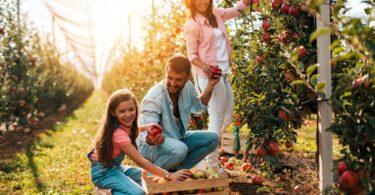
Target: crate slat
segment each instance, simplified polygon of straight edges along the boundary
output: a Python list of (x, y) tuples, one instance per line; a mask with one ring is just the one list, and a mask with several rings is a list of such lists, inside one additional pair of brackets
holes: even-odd
[(142, 175), (142, 186), (146, 193), (146, 194), (150, 194), (168, 192), (184, 191), (189, 190), (193, 190), (210, 188), (223, 187), (224, 190), (222, 191), (215, 192), (205, 193), (205, 195), (220, 195), (225, 194), (225, 195), (229, 194), (229, 179), (227, 178), (208, 179), (204, 179), (204, 181), (200, 180), (180, 181), (175, 182), (159, 183), (153, 182), (151, 177), (147, 176), (147, 172), (143, 172)]

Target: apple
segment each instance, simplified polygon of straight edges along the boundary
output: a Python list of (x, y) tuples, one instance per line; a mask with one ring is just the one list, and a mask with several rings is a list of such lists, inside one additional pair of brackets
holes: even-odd
[(228, 157), (222, 156), (218, 158), (220, 159), (219, 160), (223, 162), (228, 162), (229, 158), (228, 160)]
[(271, 40), (271, 33), (267, 32), (264, 32), (262, 38), (262, 39), (265, 43), (269, 43)]
[(341, 176), (338, 181), (340, 188), (346, 190), (351, 189), (355, 187), (360, 183), (360, 179), (358, 174), (354, 171), (350, 170), (346, 170)]
[(226, 163), (225, 164), (225, 168), (228, 169), (233, 169), (234, 164), (232, 162), (228, 162)]
[(159, 184), (163, 184), (168, 182), (168, 180), (164, 178), (160, 178), (158, 181)]
[(287, 70), (284, 74), (285, 80), (289, 83), (291, 83), (296, 80), (296, 75), (293, 70)]
[(278, 35), (278, 39), (280, 43), (286, 44), (287, 43), (289, 38), (292, 34), (292, 33), (288, 31), (284, 31)]
[(347, 163), (343, 161), (344, 162), (340, 162), (337, 167), (337, 171), (340, 176), (347, 170), (348, 170), (348, 168)]
[(265, 58), (265, 56), (264, 55), (260, 55), (256, 57), (256, 63), (258, 64), (264, 60)]
[(265, 31), (267, 31), (270, 26), (270, 24), (267, 20), (263, 20), (262, 25), (262, 29)]
[(238, 160), (234, 157), (230, 157), (228, 160), (228, 162), (234, 163)]
[(288, 14), (289, 8), (289, 4), (285, 3), (283, 4), (282, 4), (281, 8), (281, 12), (285, 14)]
[(4, 35), (4, 31), (5, 33), (4, 27), (0, 26), (0, 35)]
[(288, 117), (285, 111), (281, 110), (279, 110), (278, 113), (278, 117), (287, 122), (288, 121)]
[(196, 193), (197, 194), (202, 194), (206, 192), (205, 189), (198, 189)]
[(252, 0), (252, 4), (255, 4), (259, 2), (259, 0)]
[(267, 151), (263, 148), (262, 147), (258, 147), (257, 150), (257, 156), (262, 157), (267, 155)]
[(292, 16), (296, 17), (300, 15), (299, 7), (297, 7), (293, 5), (289, 7), (288, 14)]
[(262, 185), (263, 181), (263, 177), (256, 175), (258, 176), (255, 176), (252, 180), (255, 185)]
[(276, 9), (274, 10), (278, 9), (283, 2), (282, 0), (272, 0), (271, 7), (272, 5), (272, 9)]
[(196, 170), (193, 174), (193, 178), (196, 179), (204, 179), (206, 174), (205, 171), (201, 170)]
[(294, 53), (295, 51), (298, 55), (298, 57), (302, 58), (306, 56), (308, 52), (308, 50), (303, 46), (300, 45), (294, 48)]
[(270, 141), (268, 144), (270, 149), (269, 152), (270, 155), (273, 156), (278, 154), (279, 152), (279, 146), (278, 142), (274, 141)]
[(242, 171), (247, 172), (252, 170), (253, 166), (249, 163), (243, 163), (241, 167)]
[(215, 65), (217, 66), (211, 66), (210, 65), (213, 76), (216, 76), (214, 75), (220, 76), (221, 75), (221, 71), (219, 67), (220, 66)]
[(158, 126), (154, 125), (153, 127), (152, 125), (151, 132), (152, 132), (151, 135), (153, 138), (157, 137), (158, 135), (162, 133), (162, 129)]

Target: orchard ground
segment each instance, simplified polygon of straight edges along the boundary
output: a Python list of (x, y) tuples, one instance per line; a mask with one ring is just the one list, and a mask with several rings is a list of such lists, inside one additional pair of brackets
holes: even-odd
[[(95, 92), (89, 99), (73, 112), (77, 105), (69, 108), (63, 113), (59, 113), (46, 117), (43, 122), (29, 133), (17, 133), (5, 134), (0, 150), (0, 194), (20, 194), (51, 193), (92, 194), (94, 187), (89, 179), (89, 164), (86, 158), (87, 153), (95, 135), (105, 103), (106, 95), (102, 92)], [(280, 154), (285, 174), (260, 171), (260, 166), (247, 173), (236, 168), (229, 171), (231, 194), (318, 194), (319, 192), (315, 154), (316, 146), (315, 141), (316, 119), (305, 120), (305, 124), (298, 132), (297, 144), (288, 150), (283, 146)], [(262, 185), (253, 185), (252, 178), (256, 175), (262, 175), (265, 179)], [(338, 158), (338, 148), (334, 146), (334, 156)], [(251, 154), (250, 158), (252, 162), (257, 160), (255, 156)], [(127, 159), (124, 163), (134, 164)], [(338, 146), (336, 138), (333, 145)], [(247, 131), (243, 127), (240, 131)]]

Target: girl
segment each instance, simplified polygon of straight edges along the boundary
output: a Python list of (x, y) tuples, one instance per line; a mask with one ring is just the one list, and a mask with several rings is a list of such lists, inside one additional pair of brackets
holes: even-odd
[[(174, 173), (170, 173), (163, 169), (154, 165), (142, 157), (138, 151), (135, 143), (138, 133), (138, 125), (137, 121), (139, 112), (135, 96), (128, 89), (122, 89), (114, 92), (109, 98), (106, 108), (105, 114), (95, 140), (94, 149), (87, 155), (91, 163), (91, 180), (98, 188), (110, 188), (113, 194), (132, 194), (137, 195), (145, 193), (141, 187), (141, 169), (135, 167), (125, 166), (121, 166), (121, 162), (123, 161), (125, 154), (143, 169), (153, 174), (173, 181), (188, 179), (192, 174), (187, 170), (181, 170)], [(152, 125), (139, 127), (140, 130), (146, 130), (150, 133)]]
[[(221, 70), (222, 74), (220, 82), (216, 85), (209, 103), (208, 114), (209, 112), (209, 123), (208, 130), (216, 132), (220, 137), (222, 132), (230, 125), (233, 117), (233, 111), (234, 101), (232, 92), (232, 88), (228, 79), (228, 73), (230, 73), (230, 45), (224, 22), (224, 21), (240, 15), (239, 10), (245, 11), (251, 0), (243, 0), (234, 7), (225, 9), (221, 9), (213, 8), (213, 0), (185, 0), (185, 5), (190, 11), (191, 17), (185, 25), (184, 30), (189, 59), (194, 66), (193, 71), (194, 75), (197, 79), (198, 86), (202, 91), (207, 86), (208, 78), (212, 76), (214, 72), (212, 66), (218, 66)], [(208, 155), (208, 166), (214, 169), (218, 169), (220, 165), (218, 158), (218, 152), (216, 151)]]

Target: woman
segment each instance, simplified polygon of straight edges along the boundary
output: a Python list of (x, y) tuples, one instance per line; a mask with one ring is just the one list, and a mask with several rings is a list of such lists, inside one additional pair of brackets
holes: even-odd
[[(209, 102), (209, 123), (208, 130), (216, 132), (220, 136), (225, 129), (230, 125), (233, 117), (233, 112), (234, 100), (232, 92), (232, 88), (228, 79), (228, 74), (231, 70), (230, 53), (230, 45), (224, 22), (226, 20), (239, 16), (241, 12), (239, 10), (245, 11), (251, 0), (243, 0), (234, 7), (223, 9), (213, 8), (213, 0), (185, 0), (186, 7), (190, 10), (191, 16), (185, 26), (184, 30), (189, 59), (193, 65), (193, 73), (197, 80), (198, 87), (203, 91), (206, 86), (208, 81), (208, 77), (212, 77), (216, 72), (217, 66), (220, 68), (222, 76), (220, 81), (215, 87), (211, 98)], [(216, 151), (208, 155), (208, 167), (214, 169), (219, 169), (220, 164), (218, 160), (218, 153)]]

